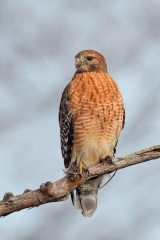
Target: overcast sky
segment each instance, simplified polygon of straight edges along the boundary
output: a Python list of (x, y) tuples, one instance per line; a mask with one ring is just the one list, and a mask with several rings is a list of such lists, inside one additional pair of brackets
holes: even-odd
[[(122, 93), (126, 110), (126, 125), (120, 137), (117, 149), (117, 156), (125, 155), (160, 143), (160, 81), (159, 77), (160, 61), (160, 1), (152, 0), (123, 0), (115, 1), (83, 0), (79, 1), (71, 0), (52, 1), (48, 0), (29, 0), (25, 1), (19, 0), (1, 0), (0, 15), (0, 132), (0, 195), (2, 199), (5, 192), (9, 191), (20, 195), (26, 188), (33, 189), (39, 188), (40, 184), (46, 181), (56, 181), (64, 176), (63, 171), (64, 167), (61, 155), (58, 118), (59, 103), (63, 89), (71, 79), (75, 71), (74, 56), (80, 51), (86, 49), (93, 49), (103, 54), (106, 59), (110, 76), (116, 81)], [(160, 164), (159, 159), (118, 171), (111, 183), (98, 192), (98, 209), (91, 219), (85, 218), (72, 207), (70, 199), (65, 202), (46, 204), (40, 207), (15, 213), (1, 219), (0, 230), (0, 239), (5, 240), (45, 240), (55, 239), (60, 240), (80, 239), (95, 240), (99, 239), (124, 240), (160, 240), (160, 191), (159, 187), (160, 175)]]

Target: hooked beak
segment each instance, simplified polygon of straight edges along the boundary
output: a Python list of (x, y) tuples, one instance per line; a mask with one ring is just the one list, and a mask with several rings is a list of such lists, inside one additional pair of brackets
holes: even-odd
[(83, 65), (83, 63), (84, 63), (82, 58), (77, 58), (76, 57), (75, 62), (76, 67), (81, 67), (79, 66)]

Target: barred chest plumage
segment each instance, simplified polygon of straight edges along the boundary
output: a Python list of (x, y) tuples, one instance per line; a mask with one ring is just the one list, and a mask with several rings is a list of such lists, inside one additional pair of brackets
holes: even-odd
[(119, 90), (117, 85), (106, 72), (86, 72), (84, 73), (80, 73), (75, 75), (73, 80), (70, 84), (68, 90), (68, 109), (72, 112), (74, 135), (74, 141), (71, 159), (71, 162), (75, 160), (82, 161), (88, 166), (95, 164), (101, 160), (106, 157), (112, 157), (114, 153), (113, 151), (122, 128), (124, 111), (123, 101)]

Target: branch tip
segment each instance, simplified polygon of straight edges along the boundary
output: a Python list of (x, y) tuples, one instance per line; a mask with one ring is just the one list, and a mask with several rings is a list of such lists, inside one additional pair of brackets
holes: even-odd
[(14, 197), (13, 193), (9, 192), (5, 193), (5, 194), (3, 198), (4, 202), (5, 201), (9, 200), (10, 197)]

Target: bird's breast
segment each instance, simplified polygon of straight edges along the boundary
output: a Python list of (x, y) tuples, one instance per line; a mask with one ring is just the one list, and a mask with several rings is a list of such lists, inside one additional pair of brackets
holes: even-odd
[[(69, 107), (72, 111), (73, 119), (76, 120), (83, 116), (85, 119), (85, 115), (90, 115), (90, 117), (94, 117), (96, 116), (99, 118), (102, 113), (107, 118), (106, 113), (107, 115), (111, 112), (109, 111), (115, 110), (122, 104), (122, 100), (121, 95), (118, 88), (116, 84), (110, 77), (107, 73), (101, 72), (103, 73), (91, 72), (87, 72), (89, 73), (85, 73), (77, 74), (75, 78), (71, 83), (70, 85), (69, 96)], [(114, 113), (116, 116), (116, 111)]]
[[(100, 73), (94, 72), (85, 73), (77, 74), (74, 79), (70, 84), (69, 91), (69, 108), (71, 111), (73, 119), (74, 133), (74, 147), (75, 155), (82, 150), (87, 154), (88, 151), (88, 156), (92, 156), (93, 153), (97, 155), (96, 151), (103, 151), (103, 154), (99, 153), (99, 156), (104, 155), (113, 150), (122, 127), (124, 109), (123, 108), (123, 103), (121, 95), (118, 88), (116, 84), (110, 77), (107, 73), (101, 72)], [(100, 159), (97, 156), (96, 159)]]

